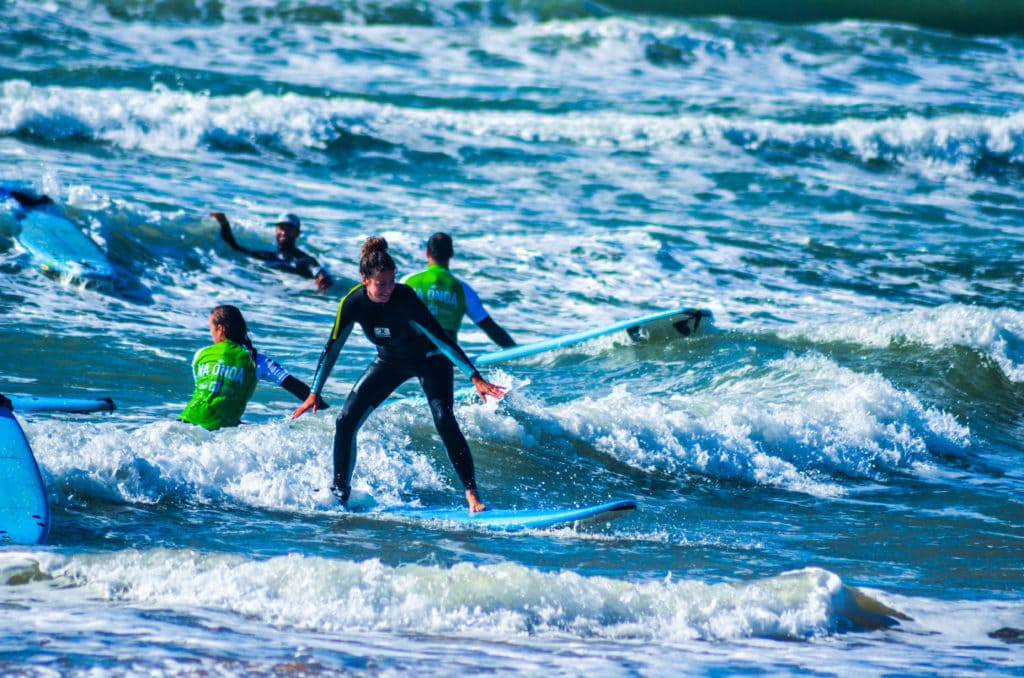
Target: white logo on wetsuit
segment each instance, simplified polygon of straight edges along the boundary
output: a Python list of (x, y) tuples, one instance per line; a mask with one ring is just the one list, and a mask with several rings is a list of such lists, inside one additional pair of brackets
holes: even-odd
[(374, 335), (379, 338), (391, 338), (390, 330), (388, 327), (374, 327)]

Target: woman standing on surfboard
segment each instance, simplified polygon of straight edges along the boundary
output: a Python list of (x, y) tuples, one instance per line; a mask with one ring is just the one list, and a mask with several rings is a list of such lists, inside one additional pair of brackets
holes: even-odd
[(311, 408), (317, 412), (317, 400), (344, 344), (355, 324), (359, 324), (367, 338), (376, 346), (378, 354), (352, 389), (337, 420), (334, 442), (334, 479), (331, 490), (344, 505), (350, 495), (350, 481), (356, 458), (356, 435), (364, 419), (401, 384), (412, 377), (417, 377), (428, 400), (435, 425), (462, 484), (471, 513), (484, 510), (476, 485), (472, 454), (455, 418), (453, 408), (453, 374), (449, 363), (456, 365), (470, 378), (481, 397), (502, 397), (505, 388), (485, 381), (463, 351), (447, 334), (422, 301), (410, 287), (395, 282), (396, 267), (383, 237), (370, 237), (363, 244), (360, 263), (361, 284), (352, 289), (340, 302), (334, 325), (322, 353), (313, 382), (313, 391), (291, 416), (295, 419)]
[[(257, 352), (248, 336), (247, 324), (239, 309), (229, 304), (212, 308), (209, 319), (210, 333), (215, 343), (196, 352), (192, 363), (196, 387), (193, 395), (178, 420), (202, 426), (209, 430), (238, 425), (259, 380), (267, 381), (280, 386), (302, 401), (311, 393), (308, 386), (289, 374), (285, 368), (264, 354)], [(318, 407), (327, 407), (326, 403), (319, 399)]]

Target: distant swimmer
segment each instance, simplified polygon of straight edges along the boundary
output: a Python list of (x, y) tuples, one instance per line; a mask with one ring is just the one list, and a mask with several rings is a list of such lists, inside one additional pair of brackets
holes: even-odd
[[(192, 364), (196, 388), (193, 395), (178, 419), (211, 430), (238, 425), (249, 401), (253, 395), (258, 381), (266, 381), (280, 386), (300, 400), (305, 401), (310, 394), (310, 387), (289, 374), (284, 367), (255, 349), (249, 337), (245, 319), (238, 308), (226, 304), (212, 309), (209, 318), (210, 333), (215, 343), (196, 352)], [(328, 405), (317, 397), (318, 407), (324, 408)]]
[(239, 245), (235, 239), (228, 220), (223, 212), (215, 211), (209, 214), (218, 222), (222, 239), (233, 249), (265, 262), (271, 268), (313, 279), (319, 292), (326, 292), (333, 283), (331, 276), (318, 262), (314, 257), (303, 252), (296, 247), (296, 242), (300, 234), (301, 224), (299, 217), (290, 213), (282, 214), (274, 224), (277, 250), (252, 250)]
[(297, 418), (309, 409), (318, 410), (316, 401), (354, 325), (358, 323), (368, 340), (376, 346), (377, 355), (352, 389), (336, 422), (333, 453), (334, 475), (332, 491), (343, 504), (347, 503), (356, 457), (355, 444), (358, 430), (366, 418), (401, 384), (411, 378), (417, 378), (427, 398), (435, 425), (463, 487), (471, 513), (484, 510), (477, 488), (472, 454), (454, 416), (453, 377), (452, 363), (458, 366), (471, 380), (481, 397), (501, 398), (505, 388), (487, 382), (473, 366), (470, 360), (410, 287), (395, 282), (396, 267), (383, 237), (371, 237), (363, 244), (359, 266), (362, 283), (354, 288), (341, 300), (332, 330), (323, 350), (313, 382), (313, 391), (291, 417)]
[(493, 320), (483, 306), (477, 293), (469, 284), (453, 275), (448, 268), (454, 251), (452, 238), (448, 234), (439, 232), (432, 235), (426, 244), (426, 256), (428, 267), (425, 271), (407, 276), (402, 282), (412, 288), (452, 338), (456, 340), (463, 316), (467, 315), (495, 343), (504, 349), (516, 345), (507, 332)]

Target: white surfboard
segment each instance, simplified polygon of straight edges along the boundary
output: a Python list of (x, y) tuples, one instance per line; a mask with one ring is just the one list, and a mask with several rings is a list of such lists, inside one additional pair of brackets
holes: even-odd
[(0, 407), (0, 543), (35, 544), (43, 542), (48, 534), (50, 523), (49, 507), (45, 489), (36, 461), (22, 429), (12, 412), (4, 407)]
[(476, 513), (470, 513), (467, 508), (429, 507), (425, 508), (395, 507), (382, 510), (382, 514), (396, 515), (423, 520), (446, 522), (498, 531), (511, 532), (529, 529), (541, 529), (573, 526), (581, 523), (609, 521), (627, 515), (638, 508), (634, 500), (616, 500), (588, 506), (550, 509), (490, 509)]
[(112, 284), (115, 273), (114, 268), (99, 247), (70, 221), (46, 208), (28, 210), (20, 221), (21, 231), (17, 238), (19, 243), (31, 256), (33, 261), (44, 273), (71, 282), (93, 287), (106, 287)]
[(602, 336), (617, 332), (624, 331), (636, 342), (646, 337), (658, 335), (688, 337), (698, 333), (712, 321), (711, 311), (697, 308), (683, 307), (654, 313), (575, 333), (484, 354), (474, 359), (474, 365), (483, 366), (529, 356), (581, 343)]

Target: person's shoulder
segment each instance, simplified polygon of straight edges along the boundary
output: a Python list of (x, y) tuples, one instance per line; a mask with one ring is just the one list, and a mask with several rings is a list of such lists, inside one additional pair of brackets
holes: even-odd
[(341, 299), (338, 306), (348, 306), (359, 302), (368, 299), (365, 286), (364, 284), (360, 283), (350, 289)]
[(460, 276), (455, 276), (453, 273), (453, 277), (467, 293), (476, 294), (474, 288), (466, 280), (466, 279)]
[(415, 286), (424, 282), (428, 282), (431, 276), (432, 278), (430, 269), (427, 269), (409, 274), (402, 278), (401, 283), (411, 286)]
[(215, 343), (199, 348), (194, 354), (192, 360), (193, 366), (209, 362), (216, 362), (220, 360), (223, 354), (223, 346), (219, 343)]
[(391, 296), (391, 301), (397, 303), (405, 305), (410, 304), (423, 304), (422, 300), (414, 288), (408, 285), (400, 283), (396, 283), (395, 288)]
[(396, 293), (401, 296), (410, 296), (418, 298), (415, 291), (412, 286), (404, 283), (396, 283), (394, 291), (392, 294), (393, 297)]

